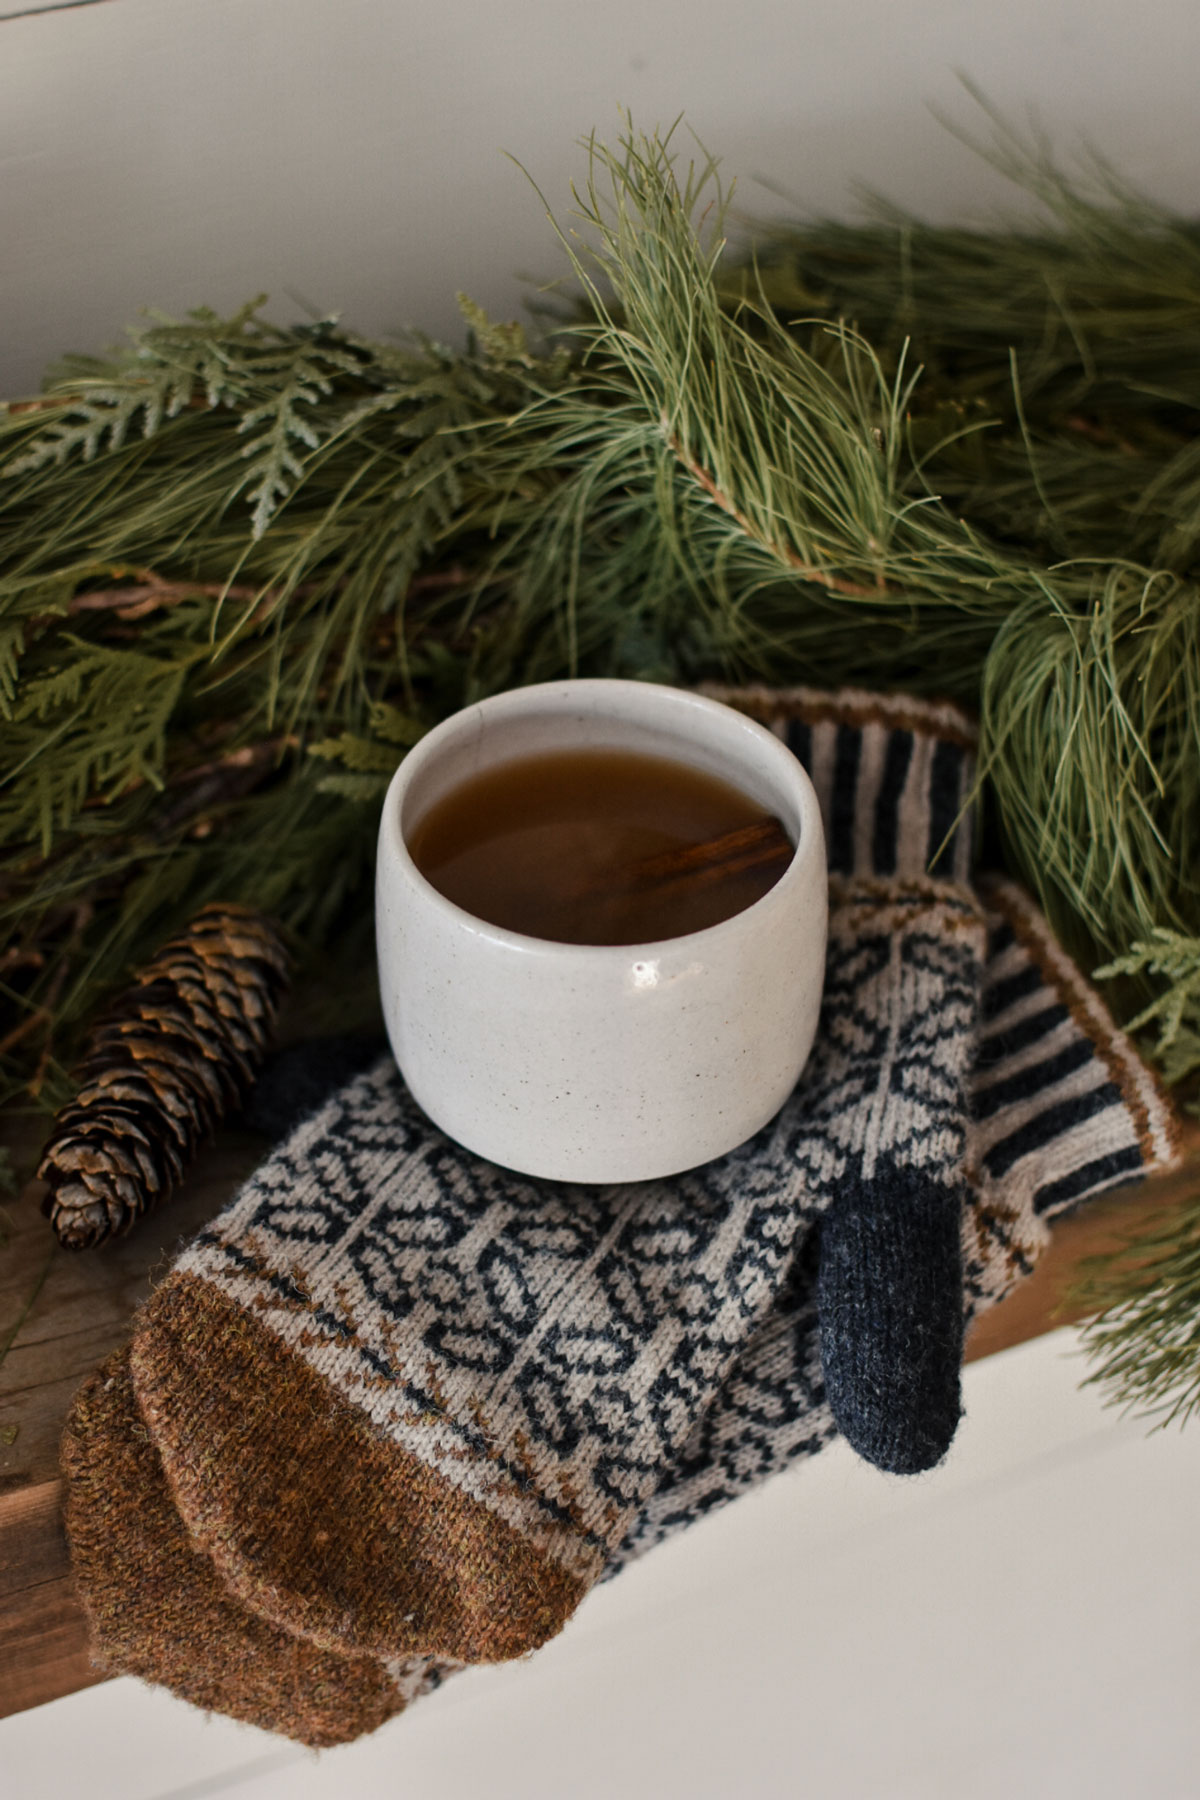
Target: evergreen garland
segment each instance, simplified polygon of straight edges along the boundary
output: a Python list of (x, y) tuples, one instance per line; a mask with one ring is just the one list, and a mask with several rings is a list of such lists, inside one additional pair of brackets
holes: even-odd
[[(725, 248), (726, 204), (712, 162), (629, 132), (615, 153), (592, 141), (590, 184), (576, 197), (580, 234), (560, 232), (579, 295), (542, 350), (467, 304), (468, 347), (370, 342), (330, 319), (283, 329), (254, 302), (227, 320), (201, 309), (182, 323), (154, 318), (112, 362), (72, 358), (38, 398), (0, 414), (0, 968), (0, 1066), (6, 1092), (57, 1104), (83, 1023), (133, 963), (208, 898), (269, 911), (309, 948), (369, 930), (369, 872), (378, 796), (406, 747), (444, 713), (491, 690), (566, 673), (895, 685), (964, 699), (982, 712), (985, 809), (1006, 857), (1174, 1081), (1200, 1069), (1200, 230), (1142, 202), (1096, 169), (1074, 181), (1000, 125), (987, 153), (1044, 205), (1044, 224), (988, 232), (932, 227), (884, 211), (860, 227), (819, 223), (759, 232), (753, 258)], [(1177, 1268), (1157, 1288), (1200, 1318), (1195, 1278)], [(1185, 1375), (1200, 1394), (1200, 1351)]]

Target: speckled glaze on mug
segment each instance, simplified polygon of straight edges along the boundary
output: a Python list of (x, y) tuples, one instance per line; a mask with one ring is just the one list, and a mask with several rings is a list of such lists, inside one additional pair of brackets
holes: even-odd
[[(817, 1024), (825, 960), (828, 876), (817, 798), (801, 765), (779, 739), (735, 710), (690, 692), (642, 682), (580, 679), (532, 686), (494, 696), (445, 720), (408, 753), (390, 785), (381, 819), (377, 871), (377, 939), (383, 1012), (393, 1052), (414, 1097), (435, 1123), (471, 1151), (519, 1172), (567, 1181), (618, 1182), (658, 1178), (699, 1165), (741, 1144), (778, 1111), (805, 1065)], [(700, 932), (640, 945), (583, 946), (538, 939), (484, 923), (447, 900), (416, 870), (405, 839), (433, 803), (486, 767), (564, 747), (624, 749), (673, 758), (730, 781), (781, 819), (797, 850), (776, 885), (746, 909)]]

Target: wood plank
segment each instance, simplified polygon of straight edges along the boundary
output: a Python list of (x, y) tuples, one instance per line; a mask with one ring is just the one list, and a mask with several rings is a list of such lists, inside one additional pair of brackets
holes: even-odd
[(92, 1664), (86, 1622), (69, 1573), (19, 1597), (20, 1604), (6, 1610), (0, 1621), (0, 1718), (47, 1703), (110, 1678)]
[(180, 1193), (127, 1237), (88, 1253), (62, 1251), (40, 1213), (40, 1185), (32, 1182), (0, 1214), (7, 1229), (0, 1286), (0, 1346), (21, 1323), (0, 1368), (0, 1718), (106, 1679), (90, 1662), (86, 1621), (75, 1592), (60, 1514), (59, 1443), (67, 1410), (80, 1380), (123, 1339), (134, 1311), (166, 1272), (180, 1244), (216, 1214), (263, 1155), (263, 1139), (249, 1132), (225, 1132), (200, 1157)]
[(0, 1498), (0, 1718), (106, 1679), (91, 1663), (86, 1622), (70, 1571), (68, 1549), (61, 1518), (61, 1482), (57, 1479)]
[(55, 1478), (58, 1466), (58, 1446), (67, 1401), (82, 1376), (122, 1340), (132, 1314), (166, 1272), (179, 1245), (217, 1212), (263, 1154), (263, 1139), (251, 1133), (227, 1133), (200, 1156), (188, 1181), (159, 1213), (141, 1222), (130, 1235), (92, 1251), (70, 1252), (59, 1247), (40, 1211), (40, 1184), (30, 1183), (8, 1210), (12, 1232), (4, 1259), (6, 1282), (0, 1297), (0, 1345), (29, 1306), (0, 1369), (0, 1494)]
[(61, 1481), (55, 1479), (0, 1499), (0, 1598), (7, 1606), (19, 1593), (59, 1579), (63, 1576), (66, 1544), (61, 1531)]
[(1078, 1214), (1064, 1218), (1054, 1226), (1052, 1239), (1030, 1275), (1000, 1304), (988, 1310), (972, 1323), (965, 1351), (966, 1361), (993, 1354), (1088, 1316), (1085, 1308), (1069, 1298), (1085, 1259), (1115, 1251), (1145, 1228), (1152, 1216), (1177, 1212), (1200, 1191), (1200, 1125), (1188, 1121), (1184, 1128), (1185, 1162), (1177, 1171), (1126, 1187), (1085, 1206)]
[(0, 1718), (105, 1679), (91, 1664), (86, 1621), (70, 1573), (68, 1549), (61, 1518), (61, 1482), (57, 1479), (0, 1498)]

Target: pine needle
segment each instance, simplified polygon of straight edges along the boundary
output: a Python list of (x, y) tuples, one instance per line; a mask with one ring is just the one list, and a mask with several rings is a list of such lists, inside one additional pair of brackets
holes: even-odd
[(1083, 1344), (1094, 1365), (1085, 1383), (1104, 1386), (1111, 1401), (1154, 1420), (1156, 1428), (1185, 1423), (1200, 1410), (1200, 1191), (1195, 1191), (1182, 1205), (1159, 1218), (1120, 1251), (1085, 1262), (1072, 1299), (1097, 1314), (1082, 1329)]

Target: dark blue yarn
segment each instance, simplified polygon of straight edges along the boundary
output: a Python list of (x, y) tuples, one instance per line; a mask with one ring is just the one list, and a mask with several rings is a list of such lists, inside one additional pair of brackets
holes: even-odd
[(839, 1428), (855, 1450), (875, 1466), (892, 1473), (914, 1474), (934, 1467), (947, 1452), (962, 1412), (960, 1372), (963, 1348), (963, 1274), (960, 1230), (965, 1191), (933, 1180), (928, 1171), (893, 1165), (878, 1167), (869, 1185), (850, 1180), (822, 1221), (817, 1296), (820, 1343), (828, 1400)]

